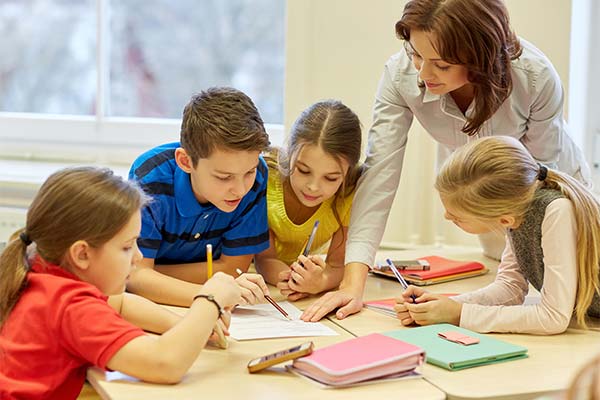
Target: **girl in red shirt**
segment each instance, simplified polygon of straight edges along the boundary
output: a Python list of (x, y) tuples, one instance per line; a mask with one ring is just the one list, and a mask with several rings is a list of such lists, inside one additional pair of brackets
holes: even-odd
[[(75, 399), (81, 390), (87, 368), (93, 365), (119, 371), (146, 381), (160, 383), (177, 383), (191, 366), (206, 343), (218, 319), (229, 321), (226, 310), (241, 301), (240, 288), (231, 276), (219, 272), (202, 287), (185, 316), (180, 320), (152, 302), (135, 296), (123, 295), (128, 276), (142, 256), (136, 243), (141, 227), (140, 208), (149, 200), (137, 186), (114, 175), (111, 170), (86, 167), (61, 170), (51, 175), (41, 188), (28, 210), (26, 226), (16, 239), (10, 242), (0, 257), (0, 398), (57, 399)], [(125, 319), (133, 322), (145, 329), (165, 333), (161, 336), (149, 336)], [(108, 304), (108, 295), (120, 295), (112, 298), (114, 304)]]

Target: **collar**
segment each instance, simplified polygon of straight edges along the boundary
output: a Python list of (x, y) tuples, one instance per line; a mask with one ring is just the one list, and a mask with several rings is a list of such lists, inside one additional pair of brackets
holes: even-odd
[(433, 94), (425, 88), (423, 88), (424, 92), (423, 100), (422, 101), (423, 103), (427, 103), (441, 100), (441, 96), (436, 94)]
[(175, 173), (174, 182), (174, 193), (175, 201), (178, 213), (183, 217), (191, 217), (199, 215), (203, 213), (214, 206), (211, 204), (204, 206), (197, 201), (191, 185), (190, 175), (177, 166)]
[(35, 273), (40, 273), (52, 275), (70, 279), (78, 281), (82, 280), (74, 274), (59, 266), (48, 262), (44, 260), (39, 256), (35, 256), (35, 258), (31, 262), (30, 272)]

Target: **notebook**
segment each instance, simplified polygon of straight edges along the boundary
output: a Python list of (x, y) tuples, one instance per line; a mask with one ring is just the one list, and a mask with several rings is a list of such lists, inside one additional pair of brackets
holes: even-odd
[[(386, 315), (391, 316), (395, 318), (397, 317), (397, 313), (393, 309), (396, 304), (396, 298), (386, 298), (388, 299), (383, 299), (367, 301), (363, 302), (364, 307), (380, 313)], [(445, 293), (441, 295), (448, 296), (448, 297), (458, 295), (455, 293)]]
[[(477, 276), (485, 274), (490, 271), (482, 264), (475, 261), (464, 261), (452, 260), (437, 256), (427, 256), (418, 259), (428, 261), (430, 265), (430, 270), (405, 270), (400, 272), (407, 282), (416, 285), (421, 286), (428, 285)], [(382, 265), (374, 268), (370, 271), (374, 274), (396, 279), (391, 270)]]
[[(500, 362), (515, 360), (527, 357), (527, 348), (506, 342), (481, 334), (449, 324), (438, 324), (434, 325), (384, 332), (385, 335), (422, 347), (427, 353), (426, 362), (450, 370), (460, 370)], [(437, 334), (445, 332), (456, 332), (479, 340), (479, 343), (468, 345), (459, 344), (442, 338)]]
[(315, 350), (310, 355), (294, 360), (292, 367), (294, 371), (328, 385), (336, 386), (349, 384), (412, 371), (423, 363), (424, 357), (423, 349), (415, 345), (398, 340), (390, 336), (376, 333), (351, 339)]

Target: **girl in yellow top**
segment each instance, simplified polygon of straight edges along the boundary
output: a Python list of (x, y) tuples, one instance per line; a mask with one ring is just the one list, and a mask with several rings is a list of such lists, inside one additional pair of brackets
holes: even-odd
[[(351, 205), (360, 170), (359, 160), (361, 152), (361, 127), (357, 115), (339, 101), (328, 100), (314, 104), (302, 112), (292, 127), (286, 149), (275, 149), (265, 156), (269, 169), (267, 192), (268, 221), (270, 230), (270, 247), (255, 257), (256, 270), (263, 275), (266, 281), (277, 286), (290, 301), (331, 289), (338, 285), (343, 275), (344, 258)], [(316, 220), (319, 220), (319, 227), (313, 242), (312, 252), (319, 254), (327, 250), (326, 261), (315, 255), (305, 257), (301, 254)]]

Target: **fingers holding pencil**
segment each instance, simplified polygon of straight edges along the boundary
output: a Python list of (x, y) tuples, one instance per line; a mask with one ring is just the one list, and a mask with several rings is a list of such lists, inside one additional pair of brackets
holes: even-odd
[(235, 279), (242, 291), (242, 298), (245, 304), (251, 304), (263, 303), (267, 301), (265, 297), (271, 294), (262, 276), (258, 274), (248, 273), (242, 273), (242, 271), (238, 269), (237, 271), (239, 276)]
[[(291, 318), (284, 309), (271, 298), (269, 292), (268, 288), (264, 282), (264, 280), (261, 275), (255, 274), (250, 274), (244, 273), (239, 269), (236, 270), (239, 276), (237, 279), (250, 276), (251, 277), (257, 276), (262, 283), (261, 288), (263, 288), (262, 297), (265, 300), (275, 307), (286, 319), (291, 320)], [(254, 303), (249, 304), (255, 304), (261, 301), (257, 301)]]

